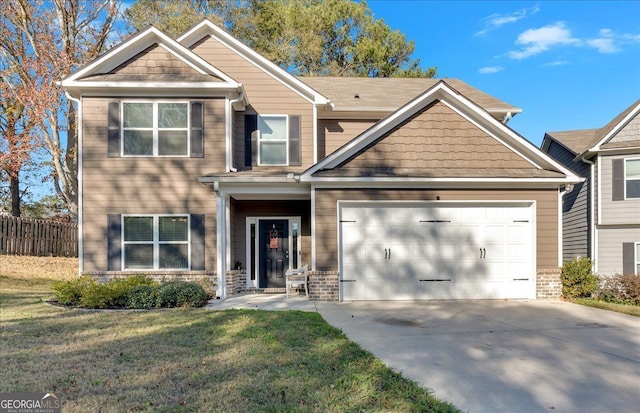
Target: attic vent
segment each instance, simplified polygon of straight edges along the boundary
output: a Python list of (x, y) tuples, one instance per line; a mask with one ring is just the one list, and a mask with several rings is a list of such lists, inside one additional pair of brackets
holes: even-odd
[(359, 99), (360, 97), (360, 96), (357, 92), (354, 96), (354, 98)]

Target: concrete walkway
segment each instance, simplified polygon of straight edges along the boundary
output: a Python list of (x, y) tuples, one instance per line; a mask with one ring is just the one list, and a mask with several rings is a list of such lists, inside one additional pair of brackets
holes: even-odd
[(462, 410), (472, 412), (640, 412), (640, 318), (558, 301), (457, 301), (312, 303), (301, 297), (285, 299), (283, 295), (262, 297), (250, 296), (234, 297), (215, 304), (213, 308), (254, 308), (268, 310), (294, 309), (319, 312), (327, 322), (340, 329), (349, 337), (404, 376), (433, 391), (436, 397), (449, 401)]

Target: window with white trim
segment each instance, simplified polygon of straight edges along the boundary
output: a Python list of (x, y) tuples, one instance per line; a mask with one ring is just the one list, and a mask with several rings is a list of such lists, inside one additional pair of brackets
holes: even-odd
[(640, 275), (640, 242), (636, 242), (635, 245), (635, 273), (636, 275)]
[(124, 215), (122, 224), (123, 265), (124, 270), (163, 270), (167, 269), (186, 270), (190, 269), (189, 236), (189, 215), (144, 215), (140, 216)]
[(625, 159), (625, 199), (636, 198), (640, 198), (640, 158), (636, 159)]
[(258, 159), (259, 165), (288, 165), (287, 152), (288, 132), (287, 115), (260, 115), (258, 118), (258, 128), (259, 132), (258, 141)]
[(189, 102), (122, 102), (122, 152), (124, 156), (189, 156)]

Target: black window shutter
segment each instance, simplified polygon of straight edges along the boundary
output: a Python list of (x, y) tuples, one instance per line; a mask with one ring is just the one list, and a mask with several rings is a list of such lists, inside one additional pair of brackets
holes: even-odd
[(245, 125), (245, 158), (245, 166), (257, 165), (257, 115), (245, 115), (244, 121)]
[(121, 236), (121, 214), (108, 214), (108, 220), (107, 236), (108, 244), (108, 254), (107, 271), (122, 271)]
[(107, 157), (120, 157), (121, 152), (120, 149), (121, 145), (120, 144), (121, 140), (120, 133), (120, 101), (110, 101), (108, 104), (108, 143), (107, 141), (108, 152)]
[(614, 159), (612, 162), (612, 174), (613, 178), (612, 185), (612, 201), (619, 201), (624, 200), (624, 187), (625, 183), (624, 176), (624, 159)]
[(191, 270), (205, 270), (205, 219), (203, 214), (190, 214), (190, 229), (191, 251)]
[(301, 117), (298, 115), (289, 115), (289, 165), (293, 166), (297, 166), (301, 165)]
[(203, 102), (191, 102), (191, 135), (190, 139), (191, 151), (190, 157), (194, 158), (204, 158), (204, 145), (203, 122)]
[(623, 274), (628, 275), (634, 275), (636, 271), (635, 266), (635, 245), (632, 241), (628, 243), (623, 243)]

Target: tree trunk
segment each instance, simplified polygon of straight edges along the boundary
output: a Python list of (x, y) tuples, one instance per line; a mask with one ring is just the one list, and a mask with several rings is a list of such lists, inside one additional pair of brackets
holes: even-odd
[(20, 199), (19, 182), (19, 178), (17, 174), (10, 174), (10, 184), (11, 206), (11, 215), (15, 217), (21, 217)]

